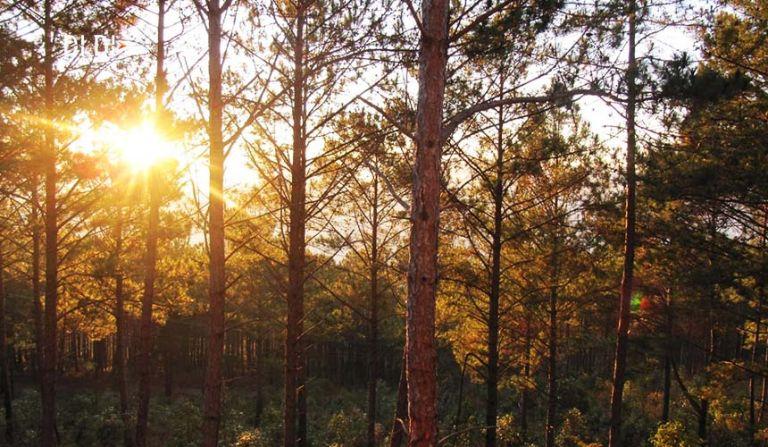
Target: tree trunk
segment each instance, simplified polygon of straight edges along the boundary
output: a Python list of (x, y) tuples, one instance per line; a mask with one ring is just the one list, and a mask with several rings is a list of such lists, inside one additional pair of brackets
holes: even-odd
[(671, 388), (671, 364), (669, 354), (664, 356), (664, 365), (663, 388), (663, 403), (661, 422), (665, 423), (669, 421), (670, 410)]
[[(306, 153), (303, 115), (304, 107), (304, 78), (303, 73), (305, 12), (303, 3), (298, 5), (293, 46), (294, 67), (292, 119), (293, 142), (291, 168), (291, 191), (289, 209), (288, 291), (287, 295), (288, 309), (287, 319), (285, 372), (284, 443), (286, 447), (302, 446), (306, 444), (306, 397), (304, 385), (304, 361), (302, 337), (303, 327), (303, 317), (305, 253), (305, 223)], [(297, 415), (299, 420), (297, 431)]]
[[(768, 398), (768, 378), (763, 374), (761, 389), (760, 409), (757, 420), (757, 424), (760, 424), (763, 418), (766, 405), (766, 401)], [(764, 211), (764, 217), (761, 242), (761, 253), (765, 254), (768, 247), (768, 207)], [(765, 303), (766, 297), (766, 284), (768, 272), (763, 267), (760, 272), (759, 285), (759, 297), (760, 303)], [(763, 367), (768, 368), (768, 339), (767, 337), (764, 351)], [(764, 258), (761, 263), (764, 267), (767, 264)]]
[[(710, 379), (709, 375), (710, 373), (709, 368), (714, 361), (715, 356), (716, 342), (715, 305), (718, 297), (717, 282), (712, 282), (710, 286), (707, 303), (706, 312), (707, 312), (706, 323), (708, 327), (708, 338), (705, 363), (705, 374), (708, 382)], [(701, 444), (705, 446), (708, 445), (708, 438), (707, 429), (709, 402), (706, 398), (701, 398), (700, 409), (698, 423), (698, 434)], [(711, 243), (715, 244), (717, 235), (717, 213), (711, 215), (710, 226), (710, 231)], [(708, 262), (709, 269), (713, 271), (716, 261), (713, 254), (710, 251)]]
[[(160, 188), (161, 177), (158, 166), (151, 166), (148, 178), (149, 204), (149, 216), (146, 245), (146, 254), (140, 326), (139, 355), (137, 361), (137, 367), (139, 375), (136, 441), (137, 447), (145, 447), (148, 427), (148, 420), (152, 373), (153, 329), (152, 317), (155, 294), (154, 290), (156, 277), (157, 251), (159, 226)], [(155, 112), (155, 126), (159, 132), (163, 106), (162, 102), (164, 71), (164, 30), (165, 0), (158, 0), (158, 13), (155, 94), (156, 105)]]
[(669, 421), (670, 412), (671, 390), (671, 361), (673, 355), (671, 343), (673, 332), (673, 310), (672, 295), (670, 291), (667, 291), (666, 310), (666, 328), (667, 346), (664, 347), (664, 371), (663, 396), (662, 421), (664, 423)]
[(123, 241), (122, 226), (122, 206), (118, 204), (118, 213), (115, 225), (115, 257), (114, 261), (115, 299), (115, 321), (116, 327), (114, 361), (114, 379), (119, 397), (119, 409), (123, 426), (123, 435), (125, 447), (133, 446), (128, 409), (128, 397), (125, 366), (125, 331), (124, 280), (121, 261)]
[(523, 371), (523, 377), (525, 385), (523, 387), (520, 398), (520, 432), (521, 440), (524, 444), (527, 439), (528, 423), (528, 409), (529, 405), (528, 382), (530, 380), (532, 339), (531, 314), (530, 310), (526, 308), (526, 313), (525, 322), (526, 326), (525, 333), (525, 347)]
[(209, 81), (209, 130), (210, 150), (209, 223), (210, 254), (209, 275), (209, 316), (208, 350), (204, 390), (203, 447), (215, 447), (218, 443), (221, 411), (222, 363), (225, 329), (225, 252), (223, 180), (224, 151), (222, 130), (223, 112), (222, 91), (221, 26), (222, 10), (219, 0), (212, 0), (207, 3), (208, 7)]
[(406, 332), (406, 342), (409, 418), (409, 447), (433, 446), (437, 445), (437, 411), (436, 407), (437, 391), (436, 377), (437, 355), (435, 343), (435, 305), (438, 276), (437, 265), (440, 200), (440, 164), (442, 141), (442, 127), (448, 40), (448, 0), (425, 0), (422, 4), (423, 33), (421, 37), (419, 55), (419, 91), (417, 103), (415, 140), (416, 150), (414, 166), (411, 205), (411, 223)]
[(457, 396), (457, 409), (453, 425), (453, 429), (456, 430), (461, 421), (464, 399), (464, 389), (466, 374), (468, 360), (472, 353), (468, 351), (465, 355), (461, 364), (461, 372), (458, 391)]
[(32, 314), (34, 325), (35, 356), (34, 360), (35, 366), (34, 374), (39, 386), (41, 384), (41, 371), (43, 359), (43, 313), (42, 304), (40, 300), (41, 292), (40, 266), (41, 252), (41, 232), (39, 216), (39, 175), (34, 173), (32, 179), (31, 206), (32, 242), (31, 272), (33, 301)]
[(7, 445), (13, 445), (14, 439), (14, 424), (12, 402), (12, 393), (10, 377), (10, 361), (8, 357), (7, 328), (6, 303), (6, 296), (4, 278), (4, 259), (2, 251), (2, 246), (0, 246), (0, 389), (3, 395), (3, 404), (5, 415), (5, 441)]
[[(256, 396), (254, 425), (260, 426), (264, 405), (263, 387), (264, 389), (263, 364), (264, 351), (262, 348), (263, 339), (264, 339), (262, 326), (262, 322), (258, 321), (256, 328), (256, 339), (253, 348), (253, 353), (255, 356), (255, 376)], [(263, 299), (260, 293), (256, 298), (256, 305), (258, 318), (262, 319), (264, 315), (263, 304)]]
[(396, 409), (392, 426), (389, 447), (400, 447), (406, 434), (405, 427), (408, 426), (408, 403), (406, 369), (406, 357), (404, 352), (402, 363), (399, 383), (397, 392)]
[[(761, 406), (759, 415), (756, 414), (756, 405), (755, 401), (757, 374), (756, 372), (759, 367), (757, 364), (758, 356), (758, 351), (760, 344), (760, 331), (762, 319), (763, 307), (765, 302), (766, 276), (765, 268), (762, 268), (757, 279), (758, 291), (758, 306), (756, 318), (756, 334), (753, 347), (751, 359), (751, 369), (749, 386), (750, 396), (750, 426), (751, 440), (753, 445), (757, 445), (755, 438), (757, 426), (762, 418), (762, 414), (765, 403), (764, 404), (765, 395), (761, 394)], [(768, 243), (768, 211), (765, 211), (764, 220), (761, 237), (761, 253), (765, 253)], [(763, 388), (762, 393), (765, 393), (765, 379), (763, 379)], [(768, 352), (764, 355), (768, 356)], [(765, 265), (764, 260), (762, 265)]]
[[(707, 427), (709, 403), (707, 399), (702, 398), (700, 404), (700, 410), (698, 420), (698, 436), (703, 446), (708, 445), (708, 440)], [(709, 323), (710, 327), (706, 355), (706, 366), (709, 367), (714, 359), (716, 333), (712, 319), (712, 303), (715, 301), (713, 296), (710, 303), (709, 318)]]
[(157, 167), (152, 167), (149, 179), (150, 200), (149, 217), (149, 224), (147, 233), (144, 281), (140, 322), (139, 351), (137, 360), (138, 380), (138, 404), (136, 438), (136, 447), (143, 447), (147, 445), (146, 438), (147, 434), (150, 392), (152, 371), (153, 331), (152, 315), (155, 295), (154, 289), (156, 273), (158, 230), (159, 222), (159, 199)]
[(306, 386), (307, 378), (306, 346), (304, 334), (304, 297), (306, 234), (306, 130), (304, 121), (306, 80), (303, 69), (305, 62), (305, 43), (304, 38), (307, 7), (302, 0), (299, 5), (298, 17), (296, 23), (297, 31), (294, 44), (294, 77), (292, 115), (293, 141), (291, 207), (291, 226), (290, 257), (293, 261), (292, 267), (289, 259), (289, 291), (292, 295), (296, 316), (297, 384), (296, 391), (298, 420), (297, 435), (297, 447), (306, 447), (308, 443), (307, 392)]
[(78, 335), (76, 329), (72, 329), (69, 339), (70, 347), (70, 354), (68, 357), (65, 352), (64, 358), (70, 357), (72, 361), (75, 373), (80, 373), (80, 353), (78, 341)]
[[(156, 115), (155, 119), (156, 125), (161, 132), (165, 130), (164, 126), (168, 125), (166, 118), (166, 112), (164, 98), (167, 88), (167, 83), (164, 69), (165, 49), (165, 45), (164, 32), (165, 28), (166, 0), (158, 0), (158, 20), (157, 31), (158, 35), (157, 42), (157, 54), (155, 86), (155, 107)], [(171, 400), (173, 389), (173, 377), (174, 361), (176, 357), (174, 350), (177, 346), (172, 342), (177, 339), (175, 332), (170, 331), (165, 338), (165, 344), (166, 348), (163, 353), (164, 370), (164, 395), (167, 399)], [(174, 324), (175, 315), (170, 315), (166, 321), (166, 329), (169, 324)]]
[[(57, 312), (58, 296), (58, 236), (57, 201), (57, 155), (55, 138), (52, 126), (45, 126), (45, 218), (45, 300), (43, 364), (41, 370), (41, 397), (42, 409), (41, 432), (41, 446), (46, 447), (55, 446), (57, 442), (56, 429), (56, 403), (55, 388), (57, 357), (57, 330), (58, 316)], [(54, 97), (53, 46), (54, 27), (52, 17), (52, 0), (44, 0), (44, 98), (46, 114), (49, 119), (53, 118)]]
[(633, 286), (633, 276), (635, 249), (636, 194), (635, 153), (636, 149), (635, 120), (636, 83), (637, 67), (635, 57), (636, 11), (635, 0), (628, 1), (629, 15), (627, 85), (627, 113), (626, 117), (627, 133), (626, 174), (625, 241), (624, 260), (619, 311), (619, 317), (612, 386), (610, 414), (609, 447), (618, 447), (622, 444), (620, 438), (622, 402), (628, 347), (628, 335), (631, 317), (631, 298)]
[[(758, 424), (762, 422), (765, 412), (766, 406), (768, 399), (768, 376), (763, 375), (761, 387), (761, 400), (760, 409), (758, 417)], [(764, 348), (763, 366), (764, 370), (768, 368), (768, 340), (766, 340), (766, 345)]]
[(373, 190), (371, 229), (370, 301), (368, 353), (368, 384), (367, 403), (368, 409), (367, 420), (367, 446), (372, 447), (376, 446), (376, 435), (375, 431), (376, 419), (378, 367), (378, 326), (379, 322), (378, 309), (378, 229), (379, 222), (378, 209), (379, 202), (378, 174), (374, 172), (373, 179)]
[[(498, 388), (499, 336), (499, 314), (501, 270), (501, 251), (503, 192), (504, 170), (503, 107), (499, 107), (498, 113), (496, 175), (496, 181), (493, 192), (494, 208), (494, 215), (491, 254), (490, 290), (489, 299), (487, 344), (488, 356), (487, 361), (486, 398), (485, 443), (486, 447), (495, 447), (497, 434)], [(501, 75), (501, 84), (503, 89), (504, 77)], [(502, 93), (499, 100), (504, 99)]]
[[(762, 308), (762, 294), (759, 292), (757, 311), (755, 317), (755, 335), (750, 358), (750, 373), (748, 385), (749, 401), (749, 429), (751, 444), (756, 445), (755, 435), (756, 431), (756, 393), (757, 373), (756, 373), (760, 342), (761, 332)], [(762, 285), (757, 287), (761, 289)]]
[(307, 397), (306, 388), (307, 376), (306, 346), (304, 336), (304, 324), (303, 293), (302, 291), (301, 309), (298, 320), (299, 322), (298, 328), (297, 349), (297, 388), (296, 392), (297, 398), (297, 447), (306, 447), (308, 443)]
[[(554, 447), (555, 443), (555, 435), (558, 391), (557, 372), (558, 332), (557, 334), (558, 315), (557, 311), (558, 297), (559, 265), (559, 245), (557, 236), (555, 234), (552, 255), (552, 273), (550, 289), (549, 306), (548, 368), (547, 375), (548, 384), (547, 397), (546, 443), (546, 447)], [(555, 198), (555, 211), (557, 214), (557, 198)]]

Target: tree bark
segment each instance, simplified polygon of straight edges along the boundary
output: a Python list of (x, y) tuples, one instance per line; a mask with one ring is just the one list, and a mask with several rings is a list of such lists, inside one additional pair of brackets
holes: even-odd
[[(763, 375), (761, 387), (761, 400), (760, 409), (758, 417), (758, 424), (762, 422), (765, 412), (766, 406), (768, 399), (768, 376)], [(768, 340), (766, 340), (766, 346), (764, 347), (763, 368), (768, 370)]]
[(221, 413), (222, 364), (225, 329), (225, 256), (223, 166), (224, 160), (223, 133), (222, 127), (223, 117), (221, 40), (222, 36), (221, 21), (223, 11), (219, 0), (207, 1), (208, 13), (209, 77), (209, 132), (210, 148), (209, 225), (210, 251), (209, 278), (209, 317), (208, 350), (204, 390), (203, 447), (215, 447), (218, 443)]
[[(748, 383), (749, 403), (749, 429), (751, 444), (756, 445), (755, 435), (756, 429), (756, 390), (757, 376), (756, 372), (758, 359), (761, 333), (762, 307), (762, 293), (759, 292), (757, 310), (755, 317), (755, 335), (750, 358), (750, 375)], [(758, 289), (763, 287), (759, 284)]]
[(125, 369), (125, 311), (124, 280), (121, 262), (123, 243), (122, 218), (122, 205), (118, 205), (118, 212), (115, 227), (115, 249), (114, 270), (113, 274), (115, 282), (115, 321), (116, 327), (114, 361), (114, 379), (119, 397), (119, 409), (123, 426), (123, 435), (125, 447), (133, 446), (133, 440), (130, 425), (130, 418), (128, 412), (128, 396)]
[(528, 425), (528, 409), (529, 405), (528, 382), (530, 380), (531, 366), (532, 331), (532, 318), (530, 309), (527, 307), (525, 315), (525, 347), (523, 371), (523, 377), (525, 384), (521, 392), (520, 401), (520, 428), (521, 442), (525, 443), (527, 439)]
[(415, 140), (416, 150), (412, 185), (410, 250), (406, 331), (406, 342), (409, 418), (409, 447), (433, 446), (437, 445), (437, 413), (436, 404), (437, 394), (436, 373), (437, 355), (435, 343), (435, 311), (438, 274), (437, 261), (440, 200), (440, 163), (442, 143), (442, 128), (448, 41), (448, 20), (449, 0), (425, 0), (422, 4), (422, 31), (419, 53), (419, 91), (417, 103)]
[[(757, 419), (757, 425), (762, 422), (766, 405), (766, 400), (768, 400), (768, 379), (764, 374), (763, 376), (761, 386), (760, 410)], [(765, 254), (768, 247), (768, 207), (764, 211), (764, 217), (761, 242), (761, 253)], [(766, 297), (766, 282), (768, 273), (764, 267), (760, 270), (759, 286), (759, 297), (760, 303), (765, 303)], [(768, 339), (767, 337), (764, 349), (763, 364), (764, 368), (768, 367)], [(766, 265), (765, 259), (762, 259), (762, 266)]]
[[(500, 298), (502, 231), (503, 219), (502, 215), (504, 183), (504, 143), (503, 134), (504, 126), (503, 107), (499, 107), (497, 129), (496, 180), (493, 191), (494, 213), (491, 253), (490, 287), (488, 317), (487, 349), (488, 353), (487, 364), (486, 390), (487, 394), (486, 399), (485, 441), (486, 447), (495, 447), (497, 435), (498, 389), (499, 335), (499, 312)], [(503, 100), (503, 89), (504, 77), (501, 76), (502, 93), (499, 98)]]
[[(552, 255), (552, 272), (549, 301), (549, 316), (548, 365), (547, 378), (548, 382), (547, 399), (546, 442), (546, 447), (554, 447), (555, 443), (556, 430), (557, 404), (558, 393), (557, 370), (558, 334), (557, 330), (558, 318), (558, 314), (557, 310), (558, 300), (559, 262), (559, 243), (557, 235), (555, 234)], [(557, 214), (557, 200), (555, 197), (555, 211)]]
[[(264, 338), (262, 326), (263, 322), (259, 321), (256, 327), (256, 339), (253, 348), (253, 353), (255, 356), (255, 380), (256, 392), (255, 415), (254, 422), (256, 426), (260, 426), (264, 405), (264, 372), (263, 363), (264, 351), (262, 345)], [(262, 294), (257, 294), (256, 301), (257, 314), (259, 319), (263, 318), (264, 314)]]
[(396, 409), (393, 421), (389, 447), (400, 447), (406, 435), (405, 429), (408, 425), (408, 403), (406, 369), (406, 357), (404, 352), (402, 363), (399, 383), (397, 392)]
[(35, 365), (35, 369), (34, 374), (39, 386), (42, 386), (41, 378), (42, 376), (41, 372), (43, 360), (43, 311), (42, 304), (40, 300), (41, 292), (41, 273), (40, 269), (41, 251), (41, 229), (39, 217), (39, 176), (37, 172), (32, 174), (31, 208), (32, 240), (31, 272), (33, 301), (32, 314), (34, 325), (35, 357), (34, 361)]
[(671, 387), (671, 367), (669, 355), (668, 354), (664, 356), (664, 365), (663, 388), (663, 400), (662, 415), (661, 420), (663, 424), (669, 421), (670, 411)]
[[(708, 440), (707, 427), (709, 403), (708, 399), (702, 397), (700, 404), (700, 410), (698, 416), (698, 436), (703, 446), (709, 445)], [(710, 316), (707, 318), (710, 320), (708, 323), (710, 327), (706, 355), (706, 364), (708, 368), (714, 360), (716, 331), (712, 319), (713, 319), (711, 306), (714, 299), (712, 296), (709, 312)]]
[(378, 300), (378, 250), (379, 202), (378, 173), (373, 174), (373, 189), (371, 229), (371, 247), (370, 256), (371, 260), (370, 271), (370, 311), (368, 350), (368, 377), (367, 404), (368, 408), (367, 417), (367, 447), (374, 447), (376, 443), (376, 435), (375, 431), (376, 419), (378, 369), (378, 328), (379, 320), (378, 309), (379, 305)]
[[(707, 311), (706, 323), (708, 327), (708, 339), (706, 353), (705, 372), (709, 381), (709, 368), (714, 361), (715, 356), (716, 342), (715, 305), (718, 297), (717, 284), (714, 282), (708, 285), (710, 287), (706, 305), (706, 313)], [(704, 447), (709, 444), (707, 429), (709, 402), (707, 398), (702, 397), (700, 404), (700, 409), (698, 421), (698, 435), (701, 443)], [(715, 244), (717, 235), (717, 214), (715, 213), (710, 216), (710, 231), (711, 243)], [(712, 252), (709, 252), (708, 268), (713, 271), (716, 260)]]
[[(57, 442), (56, 429), (56, 403), (55, 388), (57, 357), (58, 256), (57, 180), (57, 155), (55, 137), (51, 126), (45, 126), (45, 218), (45, 281), (44, 336), (43, 363), (41, 371), (41, 397), (42, 409), (41, 432), (41, 446), (46, 447), (55, 446)], [(52, 120), (54, 113), (54, 87), (53, 46), (54, 27), (52, 17), (52, 0), (44, 0), (44, 38), (44, 101), (47, 118)]]
[[(149, 405), (151, 390), (152, 366), (152, 355), (154, 342), (152, 317), (155, 295), (155, 286), (159, 227), (160, 187), (161, 177), (159, 171), (159, 166), (151, 166), (148, 178), (149, 204), (149, 214), (146, 247), (144, 282), (140, 323), (140, 330), (139, 353), (137, 361), (137, 367), (139, 374), (136, 443), (137, 447), (145, 447), (147, 443)], [(165, 49), (164, 33), (165, 0), (158, 0), (157, 50), (156, 59), (155, 100), (155, 127), (159, 132), (161, 118), (163, 111), (164, 47)]]
[(635, 157), (636, 147), (635, 122), (637, 64), (635, 59), (636, 9), (635, 0), (628, 1), (629, 13), (627, 87), (627, 114), (626, 119), (627, 133), (625, 229), (624, 260), (620, 299), (615, 358), (612, 382), (612, 391), (610, 411), (609, 447), (619, 447), (621, 443), (620, 436), (622, 403), (628, 347), (628, 336), (631, 317), (631, 298), (633, 286), (633, 275), (635, 251), (636, 189)]
[(667, 294), (666, 313), (666, 335), (668, 340), (668, 344), (664, 349), (665, 352), (664, 359), (663, 397), (662, 422), (665, 423), (669, 421), (670, 413), (671, 389), (671, 368), (672, 348), (669, 344), (671, 343), (673, 330), (673, 318), (672, 295), (668, 290)]
[[(766, 277), (764, 268), (761, 268), (757, 278), (758, 292), (758, 305), (756, 319), (756, 325), (755, 338), (751, 355), (751, 369), (749, 385), (750, 401), (750, 437), (752, 445), (757, 445), (758, 441), (755, 439), (755, 435), (760, 418), (761, 419), (765, 401), (761, 402), (760, 415), (756, 414), (756, 387), (757, 375), (756, 370), (759, 368), (757, 363), (760, 343), (760, 331), (762, 320), (763, 306), (765, 302), (765, 285)], [(765, 212), (761, 238), (761, 253), (764, 253), (768, 245), (768, 211)], [(763, 382), (763, 393), (765, 392), (765, 382)], [(762, 400), (766, 398), (763, 394)]]
[(293, 142), (291, 166), (291, 188), (289, 210), (288, 284), (287, 298), (288, 306), (286, 340), (285, 348), (286, 352), (285, 369), (284, 446), (289, 447), (306, 445), (306, 395), (304, 375), (305, 370), (302, 339), (304, 312), (305, 241), (306, 145), (303, 115), (305, 82), (303, 73), (304, 59), (304, 48), (305, 14), (304, 3), (298, 5), (293, 46), (294, 69), (293, 88), (292, 119)]
[(158, 187), (159, 177), (156, 167), (152, 167), (149, 179), (150, 200), (149, 215), (149, 224), (147, 232), (146, 250), (144, 270), (144, 280), (140, 321), (139, 350), (137, 361), (137, 368), (139, 377), (138, 394), (138, 404), (136, 438), (136, 447), (146, 447), (151, 380), (152, 374), (153, 329), (152, 316), (155, 293), (154, 289), (156, 274), (158, 231), (159, 223), (159, 208), (160, 204)]
[(6, 295), (4, 279), (4, 257), (2, 251), (2, 246), (0, 246), (0, 389), (3, 395), (3, 404), (5, 416), (5, 428), (4, 437), (6, 445), (13, 445), (14, 441), (14, 423), (12, 403), (12, 393), (10, 377), (10, 362), (8, 357), (7, 328), (6, 301)]
[(457, 409), (453, 425), (453, 429), (456, 430), (458, 426), (461, 421), (464, 399), (464, 387), (465, 383), (467, 366), (469, 358), (473, 353), (469, 352), (464, 355), (463, 360), (461, 364), (461, 372), (458, 391), (457, 396)]

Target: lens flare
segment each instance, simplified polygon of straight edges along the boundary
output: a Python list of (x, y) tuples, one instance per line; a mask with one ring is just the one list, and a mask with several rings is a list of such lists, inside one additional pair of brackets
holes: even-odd
[(89, 138), (106, 146), (108, 150), (116, 156), (119, 161), (123, 162), (135, 171), (145, 171), (164, 160), (180, 158), (182, 154), (177, 143), (168, 140), (159, 132), (151, 122), (143, 122), (136, 126), (128, 128), (123, 128), (107, 123), (95, 130)]

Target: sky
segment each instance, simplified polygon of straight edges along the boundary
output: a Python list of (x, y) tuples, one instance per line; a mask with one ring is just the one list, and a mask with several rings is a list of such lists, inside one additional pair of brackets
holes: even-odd
[[(167, 56), (168, 78), (174, 95), (169, 102), (169, 108), (179, 115), (200, 118), (199, 109), (190, 98), (189, 79), (205, 82), (207, 68), (205, 52), (207, 40), (204, 26), (191, 8), (172, 10), (166, 20), (166, 37), (170, 42)], [(104, 36), (101, 40), (113, 45), (108, 49), (94, 48), (95, 42), (79, 42), (72, 36), (59, 36), (59, 45), (68, 45), (73, 52), (77, 50), (77, 44), (84, 45), (84, 54), (73, 53), (71, 57), (65, 57), (61, 64), (88, 59), (92, 56), (98, 61), (113, 65), (123, 79), (146, 87), (153, 77), (153, 56), (149, 53), (155, 44), (154, 30), (156, 15), (151, 6), (139, 14), (138, 24), (120, 36)], [(79, 124), (84, 137), (75, 147), (85, 151), (99, 142), (113, 145), (126, 158), (140, 163), (157, 154), (147, 150), (147, 145), (166, 146), (160, 152), (180, 159), (180, 164), (188, 168), (187, 180), (195, 183), (202, 194), (207, 195), (208, 172), (204, 155), (206, 150), (202, 140), (178, 142), (159, 142), (145, 127), (121, 131), (114, 129), (95, 129), (86, 121)], [(620, 149), (624, 140), (622, 111), (595, 97), (579, 99), (582, 117), (606, 145)], [(685, 28), (669, 28), (643, 38), (637, 53), (641, 56), (652, 51), (655, 56), (665, 58), (684, 51), (696, 56), (694, 36)], [(258, 175), (249, 165), (249, 159), (243, 145), (238, 145), (231, 153), (225, 166), (225, 184), (230, 188), (245, 188), (256, 183)], [(246, 77), (259, 67), (257, 62), (236, 53), (233, 47), (224, 47), (229, 56), (227, 65)], [(236, 10), (225, 19), (224, 28), (236, 30), (239, 38), (268, 39), (269, 29), (256, 36), (243, 35), (245, 15)], [(274, 129), (282, 143), (290, 143), (290, 132), (278, 126)], [(640, 115), (646, 126), (654, 127), (652, 120)], [(320, 152), (320, 143), (315, 143), (309, 151)], [(143, 137), (145, 144), (139, 144)]]

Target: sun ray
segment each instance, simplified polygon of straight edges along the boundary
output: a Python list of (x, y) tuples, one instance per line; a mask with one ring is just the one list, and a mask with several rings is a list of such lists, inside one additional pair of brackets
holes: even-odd
[(115, 129), (111, 132), (107, 133), (109, 142), (112, 147), (116, 149), (121, 159), (125, 162), (132, 168), (139, 171), (145, 171), (160, 161), (166, 158), (171, 158), (173, 154), (172, 144), (161, 136), (150, 123), (144, 122), (138, 126), (128, 129)]
[(105, 123), (92, 131), (86, 132), (86, 137), (98, 144), (105, 145), (109, 152), (135, 172), (146, 172), (153, 166), (163, 161), (171, 159), (180, 160), (184, 157), (179, 142), (172, 141), (164, 137), (150, 121), (144, 121), (136, 126), (128, 128), (122, 128), (111, 123)]

